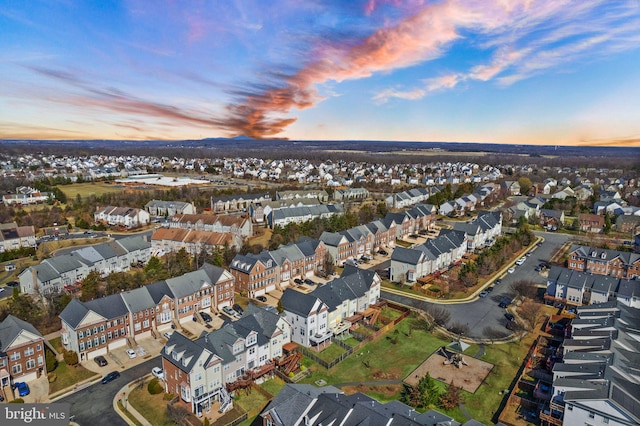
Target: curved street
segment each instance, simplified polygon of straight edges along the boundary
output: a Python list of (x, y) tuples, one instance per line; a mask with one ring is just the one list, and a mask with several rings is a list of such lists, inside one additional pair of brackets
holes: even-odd
[(107, 384), (103, 384), (99, 381), (89, 386), (57, 400), (56, 402), (65, 402), (71, 404), (70, 413), (72, 420), (81, 425), (102, 426), (116, 426), (118, 425), (127, 426), (127, 423), (117, 414), (113, 408), (113, 401), (117, 393), (125, 384), (140, 378), (149, 373), (153, 367), (161, 367), (161, 358), (159, 355), (135, 366), (124, 370), (120, 370), (121, 377)]
[(467, 338), (485, 338), (489, 329), (504, 333), (505, 337), (512, 333), (506, 327), (505, 310), (498, 306), (501, 301), (513, 299), (514, 295), (510, 288), (511, 283), (520, 280), (532, 280), (540, 285), (546, 285), (546, 278), (533, 269), (540, 263), (548, 261), (556, 250), (569, 240), (570, 235), (544, 232), (535, 232), (536, 235), (545, 238), (544, 242), (538, 247), (534, 249), (523, 265), (516, 267), (513, 273), (506, 273), (502, 278), (502, 283), (495, 286), (494, 291), (483, 298), (475, 297), (468, 301), (452, 302), (445, 303), (422, 300), (409, 296), (402, 295), (382, 289), (381, 296), (388, 300), (425, 311), (434, 306), (445, 309), (452, 315), (447, 323), (447, 328), (456, 322), (468, 326), (469, 331)]

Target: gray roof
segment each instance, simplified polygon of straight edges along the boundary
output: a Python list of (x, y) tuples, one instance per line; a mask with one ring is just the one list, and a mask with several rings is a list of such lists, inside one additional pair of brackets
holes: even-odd
[(115, 241), (120, 245), (126, 250), (130, 253), (135, 251), (148, 249), (151, 247), (150, 243), (140, 236), (130, 236), (132, 237), (123, 238)]
[(346, 300), (354, 300), (358, 297), (351, 288), (340, 277), (325, 284), (316, 287), (310, 294), (316, 297), (328, 306), (331, 311), (335, 310), (339, 306)]
[(211, 283), (217, 283), (221, 276), (227, 271), (222, 268), (206, 262), (199, 268), (207, 274)]
[(210, 284), (208, 274), (203, 270), (192, 271), (178, 277), (165, 279), (166, 283), (174, 297), (181, 298), (192, 294), (201, 289), (206, 284), (212, 285)]
[(42, 336), (33, 325), (12, 315), (8, 315), (0, 324), (0, 355), (5, 355), (8, 348), (20, 334), (24, 330), (34, 334), (42, 338)]
[(171, 290), (165, 281), (160, 281), (147, 285), (144, 287), (149, 293), (155, 304), (157, 304), (161, 301), (164, 296), (168, 296), (169, 298), (173, 298)]
[(391, 260), (394, 261), (411, 265), (415, 265), (419, 263), (422, 259), (424, 255), (422, 251), (414, 249), (406, 248), (399, 246), (394, 248), (392, 253)]
[(324, 231), (320, 236), (320, 240), (324, 242), (325, 245), (333, 247), (337, 247), (340, 243), (344, 237), (344, 235), (337, 233)]
[(282, 306), (285, 311), (290, 312), (305, 317), (309, 315), (318, 298), (310, 294), (306, 294), (287, 287), (284, 291), (280, 299)]
[(136, 312), (140, 312), (149, 309), (154, 308), (156, 304), (150, 294), (146, 287), (141, 287), (136, 289), (128, 291), (122, 292), (119, 294), (122, 298), (129, 311), (133, 313)]

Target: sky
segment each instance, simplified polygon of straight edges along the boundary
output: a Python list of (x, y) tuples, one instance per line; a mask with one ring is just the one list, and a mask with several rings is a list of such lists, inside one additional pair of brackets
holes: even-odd
[(183, 0), (28, 0), (0, 0), (0, 139), (57, 139), (172, 140), (243, 136), (264, 139), (430, 141), (482, 142), (549, 145), (640, 146), (640, 0)]

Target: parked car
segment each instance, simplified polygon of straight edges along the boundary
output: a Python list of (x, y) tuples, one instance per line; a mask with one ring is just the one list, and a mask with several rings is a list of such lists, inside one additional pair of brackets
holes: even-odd
[(419, 235), (417, 234), (411, 234), (410, 233), (409, 238), (416, 239), (414, 238), (419, 238)]
[(107, 365), (108, 365), (108, 363), (104, 356), (96, 356), (94, 359), (94, 361), (99, 365), (97, 366), (103, 367)]
[(0, 293), (1, 293), (5, 291), (4, 287), (0, 287)]
[(259, 295), (261, 296), (257, 296), (256, 299), (261, 302), (265, 303), (267, 302), (267, 298), (265, 296)]
[(523, 257), (519, 259), (514, 263), (517, 263), (515, 264), (519, 266), (523, 264), (524, 264), (525, 260), (526, 262), (526, 257)]
[(234, 304), (232, 308), (236, 312), (240, 315), (244, 314), (243, 313), (243, 309), (238, 303)]
[(505, 318), (510, 321), (514, 321), (515, 318), (514, 315), (508, 312), (504, 314)]
[(200, 314), (202, 318), (205, 322), (211, 322), (212, 320), (212, 316), (207, 313), (208, 312), (201, 311)]
[(304, 280), (304, 283), (308, 285), (313, 285), (316, 283), (312, 280), (307, 278), (307, 279)]
[(120, 377), (120, 373), (118, 371), (114, 371), (109, 373), (105, 376), (103, 378), (101, 381), (102, 384), (105, 384), (110, 382)]
[(164, 373), (161, 367), (153, 367), (151, 371), (153, 376), (154, 376), (159, 379), (162, 380), (164, 379)]
[(482, 298), (486, 297), (489, 293), (486, 291), (482, 291), (478, 296)]
[(168, 340), (171, 336), (173, 333), (174, 332), (167, 331), (163, 333), (163, 336)]
[(12, 287), (17, 287), (19, 286), (19, 282), (17, 281), (9, 281), (7, 284), (7, 286)]
[(238, 316), (237, 312), (232, 309), (232, 308), (228, 306), (224, 306), (222, 309), (224, 313), (233, 318), (234, 318)]
[(298, 285), (302, 285), (303, 284), (303, 280), (299, 278), (295, 278), (297, 279), (294, 279), (294, 283)]
[(136, 352), (132, 349), (128, 349), (127, 348), (126, 353), (130, 359), (136, 358)]
[(18, 391), (19, 396), (22, 397), (28, 395), (29, 395), (30, 391), (28, 384), (25, 382), (15, 382), (14, 385), (15, 387)]
[(508, 273), (512, 274), (513, 273), (515, 272), (515, 267), (512, 267), (508, 269)]
[(495, 280), (494, 284), (496, 285), (500, 285), (502, 283), (502, 279), (498, 279), (496, 280)]
[(378, 253), (384, 256), (387, 256), (388, 254), (388, 252), (384, 250), (380, 250)]
[(500, 302), (498, 306), (501, 308), (505, 308), (509, 305), (509, 301), (505, 300), (504, 300)]
[(487, 288), (486, 287), (486, 292), (490, 293), (491, 292), (495, 289), (493, 288), (495, 287), (491, 286)]
[(537, 266), (533, 269), (537, 272), (541, 272), (542, 271), (542, 267), (541, 266)]

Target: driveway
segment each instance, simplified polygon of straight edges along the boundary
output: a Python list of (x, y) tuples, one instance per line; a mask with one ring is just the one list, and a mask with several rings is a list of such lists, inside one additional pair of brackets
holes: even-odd
[(522, 279), (532, 280), (542, 286), (546, 285), (546, 278), (533, 269), (541, 262), (548, 261), (553, 253), (568, 240), (570, 236), (563, 234), (539, 232), (535, 234), (541, 236), (546, 239), (539, 248), (538, 246), (521, 266), (516, 266), (515, 271), (511, 274), (506, 273), (502, 278), (502, 283), (495, 286), (493, 291), (486, 297), (467, 302), (442, 304), (419, 300), (381, 290), (381, 296), (386, 299), (418, 309), (427, 311), (434, 306), (447, 310), (452, 316), (446, 325), (448, 329), (456, 322), (469, 328), (468, 337), (475, 338), (485, 338), (489, 330), (504, 333), (505, 336), (512, 333), (505, 328), (507, 321), (504, 316), (505, 310), (497, 305), (505, 299), (512, 300), (514, 295), (510, 288), (511, 283)]

